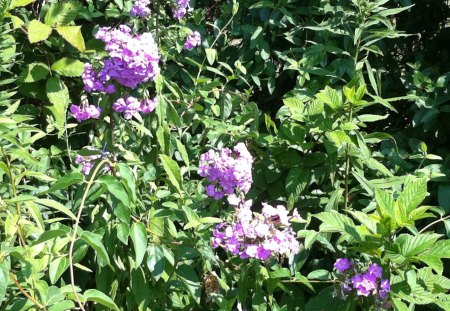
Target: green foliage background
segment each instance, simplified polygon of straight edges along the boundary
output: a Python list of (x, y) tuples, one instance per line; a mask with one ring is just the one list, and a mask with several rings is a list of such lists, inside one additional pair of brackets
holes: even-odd
[[(129, 18), (132, 1), (58, 1), (0, 0), (0, 310), (71, 310), (82, 304), (88, 310), (244, 310), (369, 310), (375, 306), (339, 298), (332, 294), (339, 285), (332, 265), (337, 257), (381, 264), (392, 284), (391, 298), (394, 310), (450, 310), (449, 288), (450, 228), (450, 129), (449, 6), (446, 0), (368, 0), (190, 1), (193, 9), (181, 23), (172, 18), (170, 2), (153, 0), (149, 20)], [(254, 200), (256, 211), (261, 202), (275, 202), (298, 209), (305, 221), (293, 225), (302, 244), (300, 253), (289, 258), (273, 258), (266, 262), (240, 260), (210, 246), (210, 236), (215, 223), (228, 219), (232, 210), (224, 201), (214, 201), (205, 195), (203, 180), (196, 174), (199, 155), (211, 148), (233, 145), (243, 140), (255, 158), (253, 186), (247, 197)], [(151, 31), (160, 46), (162, 71), (156, 82), (134, 92), (157, 94), (160, 105), (151, 116), (126, 122), (111, 111), (112, 97), (95, 95), (85, 98), (104, 109), (103, 121), (91, 120), (78, 124), (67, 112), (69, 104), (84, 101), (81, 76), (85, 62), (93, 62), (105, 55), (104, 46), (92, 37), (99, 27), (129, 24), (135, 32)], [(111, 152), (112, 174), (82, 174), (73, 159), (89, 145)], [(199, 30), (203, 39), (201, 48), (188, 51), (182, 49), (187, 33)]]

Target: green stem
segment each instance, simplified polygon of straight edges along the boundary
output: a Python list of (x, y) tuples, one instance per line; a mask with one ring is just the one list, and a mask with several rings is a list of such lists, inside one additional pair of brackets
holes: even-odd
[(82, 303), (76, 291), (75, 285), (75, 281), (73, 263), (73, 254), (74, 246), (76, 239), (82, 212), (85, 206), (85, 202), (87, 198), (88, 193), (94, 182), (96, 176), (103, 164), (107, 162), (106, 160), (102, 160), (97, 166), (93, 172), (85, 190), (83, 194), (79, 210), (77, 216), (72, 237), (71, 236), (71, 241), (69, 249), (69, 269), (70, 273), (71, 287), (72, 291), (81, 310), (85, 311)]
[[(350, 143), (347, 143), (346, 150), (346, 156), (345, 175), (345, 186), (344, 205), (344, 210), (347, 210), (348, 206), (349, 185), (349, 178), (351, 166), (350, 157)], [(353, 106), (354, 105), (350, 104), (349, 121), (351, 124), (353, 117)]]

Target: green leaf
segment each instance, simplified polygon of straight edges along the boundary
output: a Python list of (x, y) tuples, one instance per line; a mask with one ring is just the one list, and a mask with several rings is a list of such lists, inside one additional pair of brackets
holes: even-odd
[(197, 274), (193, 268), (189, 265), (183, 264), (184, 265), (180, 265), (177, 269), (176, 272), (179, 278), (184, 286), (191, 295), (194, 300), (199, 304), (200, 303), (201, 293), (201, 285)]
[[(11, 0), (0, 0), (0, 22), (2, 21), (10, 6), (11, 2)], [(2, 299), (0, 295), (0, 297), (0, 302)]]
[(51, 27), (42, 23), (37, 20), (33, 20), (29, 23), (28, 28), (28, 36), (30, 43), (33, 43), (45, 40), (49, 37), (52, 31)]
[(415, 179), (409, 179), (412, 181), (407, 182), (404, 189), (400, 195), (398, 199), (398, 203), (405, 209), (406, 215), (409, 215), (409, 213), (420, 205), (427, 196), (427, 187), (426, 178), (419, 178)]
[(147, 266), (154, 279), (157, 281), (161, 278), (163, 271), (164, 273), (165, 261), (165, 257), (163, 249), (161, 245), (151, 244), (150, 244), (147, 251)]
[(361, 240), (360, 236), (356, 229), (356, 227), (352, 219), (335, 211), (331, 211), (327, 212), (322, 212), (313, 216), (317, 218), (323, 222), (320, 226), (320, 232), (338, 232), (343, 234), (347, 233), (353, 237), (357, 240)]
[(81, 32), (81, 26), (57, 26), (56, 30), (64, 39), (81, 52), (85, 52), (85, 44), (84, 39)]
[(324, 90), (321, 90), (319, 94), (316, 95), (317, 99), (326, 104), (331, 108), (334, 110), (338, 110), (342, 105), (342, 98), (340, 94), (335, 90), (330, 87), (326, 86)]
[(401, 234), (394, 243), (398, 244), (400, 246), (401, 254), (407, 259), (420, 254), (431, 248), (435, 243), (441, 236), (440, 234), (431, 234), (427, 233), (425, 234), (421, 234), (414, 236), (407, 234)]
[(107, 252), (105, 247), (104, 246), (101, 241), (101, 236), (92, 232), (86, 231), (85, 231), (81, 234), (80, 238), (84, 241), (90, 246), (94, 249), (97, 255), (98, 264), (102, 267), (107, 266), (105, 265), (110, 265), (110, 260)]
[(61, 177), (51, 186), (49, 190), (45, 191), (45, 193), (52, 193), (62, 189), (67, 189), (71, 186), (80, 182), (84, 180), (84, 178), (82, 174), (78, 172), (72, 172)]
[(9, 272), (8, 274), (9, 268), (7, 267), (7, 263), (5, 260), (4, 262), (0, 263), (0, 305), (6, 296), (6, 290), (9, 283)]
[(90, 301), (98, 303), (110, 309), (118, 311), (120, 310), (111, 298), (100, 291), (95, 289), (90, 289), (84, 292), (83, 296), (86, 301)]
[(34, 202), (36, 203), (56, 210), (68, 216), (73, 220), (76, 220), (76, 217), (67, 207), (60, 203), (56, 201), (48, 199), (38, 199)]
[(75, 20), (79, 11), (82, 7), (80, 3), (76, 2), (69, 1), (69, 2), (52, 3), (46, 14), (44, 19), (45, 23), (50, 26), (54, 26), (55, 24), (66, 25)]
[(70, 102), (69, 93), (67, 86), (65, 85), (63, 81), (56, 77), (51, 77), (53, 78), (48, 79), (46, 84), (46, 88), (47, 96), (50, 102), (55, 106), (57, 110), (62, 112), (64, 114)]
[(62, 256), (61, 256), (52, 261), (49, 265), (49, 276), (51, 284), (55, 284), (59, 279), (64, 272), (66, 271), (69, 266), (69, 261), (66, 257)]
[(10, 8), (13, 9), (13, 8), (26, 6), (31, 3), (35, 1), (36, 0), (12, 0), (11, 3), (11, 4)]
[(109, 193), (124, 204), (125, 206), (129, 206), (130, 204), (129, 196), (125, 190), (123, 185), (116, 179), (113, 176), (109, 175), (102, 175), (97, 181), (100, 183), (105, 185)]
[(130, 235), (133, 242), (134, 247), (135, 251), (135, 262), (136, 268), (140, 266), (144, 258), (147, 247), (147, 235), (145, 226), (141, 223), (133, 223), (131, 227)]
[(217, 50), (212, 48), (206, 48), (205, 50), (207, 59), (209, 64), (212, 66), (217, 58)]
[(160, 154), (159, 157), (165, 171), (168, 176), (169, 180), (174, 187), (179, 191), (181, 191), (181, 187), (182, 183), (180, 167), (178, 165), (176, 161), (175, 161), (171, 158), (163, 154)]
[(22, 71), (19, 76), (17, 81), (23, 83), (29, 83), (39, 81), (46, 78), (50, 71), (47, 65), (43, 63), (39, 62), (33, 62), (35, 63), (28, 64)]
[(311, 173), (306, 169), (302, 167), (298, 168), (294, 168), (290, 170), (286, 179), (286, 191), (288, 195), (293, 194), (295, 198), (298, 198), (303, 191), (309, 186), (309, 182), (311, 178)]
[(84, 70), (84, 63), (78, 60), (65, 57), (55, 62), (51, 67), (52, 70), (60, 74), (61, 75), (71, 77), (80, 77), (82, 74)]

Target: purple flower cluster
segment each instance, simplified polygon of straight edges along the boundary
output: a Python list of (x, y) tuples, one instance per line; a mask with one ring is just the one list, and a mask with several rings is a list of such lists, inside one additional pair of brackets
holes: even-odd
[(242, 202), (237, 209), (232, 223), (222, 223), (216, 226), (213, 232), (212, 243), (213, 248), (223, 247), (233, 255), (239, 255), (241, 259), (254, 258), (262, 260), (266, 260), (272, 255), (285, 255), (298, 253), (299, 249), (299, 244), (291, 227), (290, 220), (293, 217), (297, 217), (297, 212), (292, 216), (288, 215), (289, 211), (283, 206), (279, 205), (275, 207), (267, 204), (263, 204), (262, 214), (252, 213), (250, 208), (253, 201)]
[(141, 17), (147, 17), (150, 15), (151, 11), (149, 7), (148, 7), (150, 3), (150, 0), (135, 0), (132, 7), (130, 11), (130, 15), (136, 17), (136, 16)]
[[(86, 156), (78, 155), (76, 156), (75, 161), (76, 164), (82, 164), (81, 171), (84, 175), (89, 175), (97, 160), (105, 158), (110, 154), (108, 152), (102, 151), (90, 146), (87, 147), (84, 148), (91, 151), (98, 151), (98, 154), (90, 155), (84, 155)], [(104, 169), (103, 167), (103, 172), (106, 173), (110, 170), (110, 167), (108, 163), (106, 163)]]
[(140, 35), (132, 35), (129, 27), (121, 24), (116, 30), (109, 27), (101, 27), (94, 37), (101, 40), (106, 44), (105, 48), (108, 52), (110, 57), (104, 61), (103, 67), (99, 72), (95, 72), (91, 65), (87, 64), (83, 76), (83, 81), (85, 85), (85, 90), (89, 92), (96, 91), (108, 93), (115, 92), (113, 84), (105, 85), (113, 80), (124, 86), (134, 89), (138, 85), (154, 79), (160, 71), (159, 64), (160, 57), (157, 46), (151, 33), (144, 33)]
[(176, 5), (173, 10), (173, 15), (176, 19), (180, 20), (184, 17), (188, 10), (189, 4), (189, 0), (176, 0)]
[(188, 35), (188, 36), (184, 45), (184, 48), (188, 50), (192, 49), (197, 46), (200, 46), (201, 42), (201, 36), (199, 32), (198, 31), (194, 31), (192, 34)]
[(91, 92), (95, 91), (104, 93), (109, 94), (115, 93), (116, 90), (114, 85), (109, 83), (107, 78), (105, 75), (101, 75), (94, 70), (91, 64), (86, 63), (82, 75), (82, 79), (84, 84), (84, 88), (86, 92)]
[(386, 299), (390, 291), (390, 283), (389, 279), (382, 279), (383, 270), (378, 264), (371, 264), (363, 273), (359, 273), (357, 266), (352, 263), (351, 261), (346, 258), (340, 258), (335, 262), (334, 266), (338, 271), (346, 277), (342, 285), (341, 290), (342, 294), (344, 297), (353, 292), (358, 296), (362, 296), (367, 297), (371, 296), (375, 298), (377, 302), (382, 302)]
[(82, 104), (79, 106), (72, 104), (70, 107), (70, 111), (72, 115), (76, 118), (78, 122), (82, 122), (83, 121), (91, 118), (98, 119), (102, 111), (102, 109), (93, 105), (84, 105)]
[(124, 114), (124, 118), (128, 120), (132, 118), (135, 113), (139, 113), (147, 114), (151, 112), (155, 109), (158, 104), (157, 98), (151, 99), (138, 100), (137, 98), (130, 96), (126, 99), (120, 98), (112, 105), (113, 111)]
[(211, 183), (205, 187), (208, 195), (216, 199), (220, 199), (225, 195), (233, 194), (237, 192), (246, 194), (251, 187), (253, 181), (252, 178), (252, 169), (253, 159), (246, 147), (244, 143), (239, 143), (231, 150), (228, 148), (224, 148), (218, 151), (211, 150), (201, 155), (198, 171), (199, 175), (206, 178)]

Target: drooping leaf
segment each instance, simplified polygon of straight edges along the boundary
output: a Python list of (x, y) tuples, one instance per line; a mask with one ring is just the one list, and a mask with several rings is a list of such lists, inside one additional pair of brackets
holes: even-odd
[(90, 289), (86, 291), (85, 291), (83, 295), (86, 301), (90, 301), (98, 303), (110, 309), (117, 311), (119, 311), (119, 309), (112, 299), (101, 291), (94, 289)]
[(146, 252), (147, 246), (147, 233), (144, 224), (140, 223), (133, 223), (131, 227), (130, 233), (131, 239), (132, 239), (135, 252), (135, 262), (136, 268), (140, 266), (144, 258)]
[(97, 257), (98, 262), (101, 267), (105, 266), (110, 264), (110, 259), (105, 247), (101, 241), (101, 236), (92, 232), (86, 231), (85, 231), (81, 234), (80, 238), (84, 241), (95, 250)]

